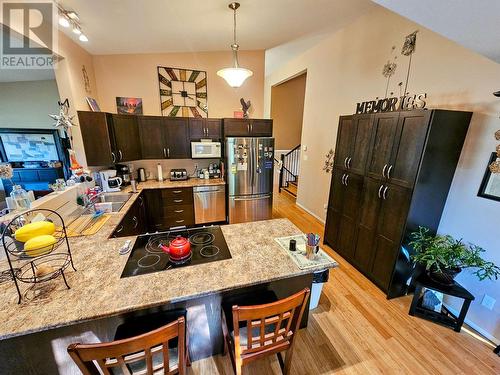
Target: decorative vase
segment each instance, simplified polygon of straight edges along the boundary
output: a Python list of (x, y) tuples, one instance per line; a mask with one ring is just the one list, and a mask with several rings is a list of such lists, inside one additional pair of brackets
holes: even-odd
[(437, 270), (436, 267), (432, 267), (428, 272), (428, 276), (434, 281), (445, 286), (450, 286), (454, 284), (454, 280), (456, 276), (460, 273), (462, 269), (458, 267), (448, 268), (441, 268), (441, 270)]

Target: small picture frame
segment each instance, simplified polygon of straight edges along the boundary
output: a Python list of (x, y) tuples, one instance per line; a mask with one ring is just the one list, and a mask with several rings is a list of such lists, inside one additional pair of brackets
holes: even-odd
[(479, 189), (478, 196), (481, 197), (493, 200), (500, 201), (500, 174), (492, 174), (489, 168), (490, 164), (496, 160), (497, 156), (496, 152), (492, 152), (491, 156), (487, 165), (485, 173)]
[(122, 97), (116, 97), (117, 113), (122, 114), (143, 115), (142, 98)]
[(96, 100), (96, 99), (90, 97), (86, 97), (86, 100), (90, 108), (93, 112), (99, 112), (101, 111), (99, 106)]

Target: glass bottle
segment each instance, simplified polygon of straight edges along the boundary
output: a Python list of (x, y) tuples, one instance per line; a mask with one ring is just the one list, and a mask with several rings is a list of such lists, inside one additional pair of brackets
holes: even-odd
[(28, 193), (19, 185), (14, 185), (12, 191), (10, 195), (13, 200), (14, 201), (17, 208), (19, 210), (29, 209), (31, 204)]

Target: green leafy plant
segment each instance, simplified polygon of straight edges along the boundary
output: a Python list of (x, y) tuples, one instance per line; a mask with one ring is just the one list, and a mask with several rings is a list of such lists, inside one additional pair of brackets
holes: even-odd
[(457, 240), (448, 235), (431, 235), (429, 229), (424, 227), (419, 227), (418, 231), (410, 233), (410, 244), (417, 254), (411, 256), (413, 260), (424, 265), (427, 271), (431, 271), (440, 272), (447, 269), (453, 269), (478, 268), (473, 273), (480, 280), (498, 278), (500, 275), (500, 267), (496, 266), (493, 262), (485, 261), (480, 254), (486, 251), (477, 245), (463, 243), (462, 239)]

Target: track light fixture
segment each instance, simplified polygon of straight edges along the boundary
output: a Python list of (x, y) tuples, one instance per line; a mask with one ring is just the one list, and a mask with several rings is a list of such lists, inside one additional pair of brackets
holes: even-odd
[(88, 42), (88, 37), (84, 34), (83, 34), (81, 26), (79, 22), (80, 18), (76, 12), (72, 10), (69, 11), (65, 9), (59, 4), (57, 4), (58, 9), (59, 13), (59, 18), (58, 22), (61, 27), (67, 28), (71, 27), (74, 34), (78, 36), (78, 39), (82, 42)]

